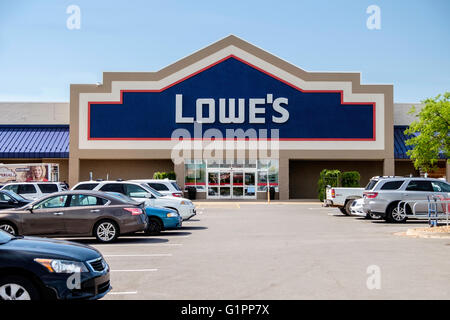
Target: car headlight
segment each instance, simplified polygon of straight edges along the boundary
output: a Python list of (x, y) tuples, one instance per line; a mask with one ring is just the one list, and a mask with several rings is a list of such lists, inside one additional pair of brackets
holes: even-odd
[(89, 272), (85, 265), (81, 262), (65, 260), (53, 259), (43, 259), (37, 258), (33, 260), (46, 268), (49, 272), (54, 273), (72, 273)]
[(192, 205), (192, 202), (187, 200), (182, 200), (181, 203), (181, 205)]
[(167, 215), (167, 217), (178, 217), (178, 214), (175, 212), (168, 212)]

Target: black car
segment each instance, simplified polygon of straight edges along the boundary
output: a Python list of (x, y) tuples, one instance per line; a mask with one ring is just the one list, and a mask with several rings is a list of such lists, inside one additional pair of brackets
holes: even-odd
[(0, 230), (0, 300), (21, 300), (88, 299), (92, 300), (101, 298), (111, 290), (110, 281), (109, 266), (99, 252), (91, 247), (71, 242), (32, 237), (15, 236)]
[(19, 195), (11, 191), (4, 190), (0, 190), (0, 209), (18, 208), (26, 205), (32, 201), (27, 199), (26, 199)]

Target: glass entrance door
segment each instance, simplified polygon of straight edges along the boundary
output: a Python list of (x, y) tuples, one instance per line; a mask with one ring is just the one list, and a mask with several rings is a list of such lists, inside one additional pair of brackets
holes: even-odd
[(227, 169), (228, 170), (224, 170), (220, 171), (220, 188), (219, 192), (220, 194), (220, 198), (231, 198), (231, 170)]
[(220, 175), (219, 171), (209, 171), (207, 174), (207, 190), (208, 198), (219, 198), (220, 195), (219, 190), (219, 179)]
[(247, 171), (245, 172), (244, 187), (244, 198), (255, 199), (256, 197), (256, 171)]
[(233, 174), (232, 178), (233, 180), (233, 188), (232, 197), (235, 198), (243, 198), (244, 192), (244, 172), (242, 171), (234, 171), (232, 172)]
[(207, 180), (208, 185), (207, 187), (209, 199), (256, 199), (256, 170), (250, 169), (251, 170), (238, 168), (237, 169), (227, 168), (221, 169), (216, 169), (208, 170), (207, 175), (208, 179)]

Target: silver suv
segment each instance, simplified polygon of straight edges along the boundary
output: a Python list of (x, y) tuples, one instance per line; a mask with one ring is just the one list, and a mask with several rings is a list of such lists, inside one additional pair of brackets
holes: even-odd
[[(427, 201), (430, 196), (436, 196), (442, 199), (450, 199), (450, 184), (440, 179), (412, 177), (373, 177), (370, 181), (363, 193), (364, 204), (363, 205), (363, 211), (368, 214), (374, 214), (380, 216), (390, 222), (404, 222), (409, 218), (428, 218), (428, 209)], [(399, 206), (401, 201), (409, 201), (404, 203)]]

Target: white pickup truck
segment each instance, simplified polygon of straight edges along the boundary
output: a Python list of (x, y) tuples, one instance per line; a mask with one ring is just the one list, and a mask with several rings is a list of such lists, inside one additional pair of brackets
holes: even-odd
[(358, 199), (363, 197), (364, 188), (360, 188), (348, 187), (349, 188), (341, 187), (333, 187), (327, 186), (326, 191), (326, 198), (324, 201), (324, 206), (338, 207), (341, 212), (346, 215), (351, 215), (351, 205), (354, 200)]

